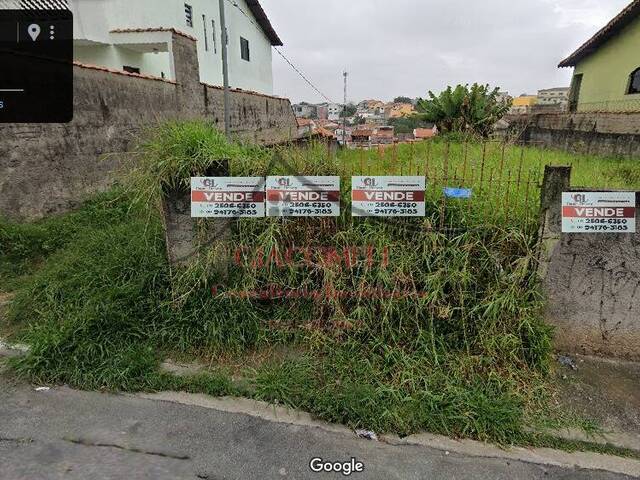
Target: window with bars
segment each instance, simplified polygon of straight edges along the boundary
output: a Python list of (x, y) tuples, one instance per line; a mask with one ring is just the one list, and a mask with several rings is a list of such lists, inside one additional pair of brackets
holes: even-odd
[(640, 92), (640, 68), (637, 69), (631, 73), (629, 83), (629, 87), (627, 93), (628, 94), (639, 94)]
[(191, 5), (185, 3), (184, 8), (185, 6), (185, 17), (187, 26), (192, 27), (193, 27), (193, 9)]
[(249, 42), (246, 38), (240, 37), (241, 47), (241, 58), (246, 61), (250, 61), (250, 47)]

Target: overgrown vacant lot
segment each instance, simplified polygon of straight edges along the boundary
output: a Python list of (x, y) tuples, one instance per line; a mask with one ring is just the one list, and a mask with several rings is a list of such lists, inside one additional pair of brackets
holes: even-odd
[[(228, 144), (219, 133), (202, 124), (165, 125), (145, 147), (135, 170), (126, 176), (120, 187), (93, 200), (76, 212), (27, 226), (0, 222), (0, 291), (17, 291), (3, 328), (33, 347), (29, 356), (14, 362), (15, 371), (38, 381), (69, 384), (87, 389), (150, 390), (177, 388), (220, 395), (242, 395), (302, 408), (321, 418), (379, 431), (407, 434), (422, 430), (505, 442), (536, 442), (529, 428), (549, 421), (550, 390), (546, 378), (550, 367), (551, 331), (541, 320), (542, 297), (536, 277), (538, 181), (544, 164), (574, 163), (576, 185), (637, 188), (640, 168), (632, 161), (578, 157), (533, 149), (506, 148), (504, 158), (501, 146), (438, 141), (376, 153), (345, 152), (336, 159), (327, 157), (325, 148), (264, 150)], [(202, 175), (216, 158), (231, 158), (232, 176), (276, 174), (341, 175), (343, 214), (339, 219), (265, 219), (236, 221), (225, 244), (204, 250), (195, 264), (187, 270), (173, 271), (168, 267), (158, 205), (162, 190), (187, 188), (190, 176)], [(432, 179), (425, 219), (397, 220), (351, 219), (349, 174), (400, 173), (425, 174)], [(208, 373), (185, 379), (158, 372), (159, 363), (168, 356), (200, 359), (211, 365)], [(474, 187), (473, 201), (443, 201), (439, 188), (443, 185)], [(279, 298), (243, 298), (242, 293), (266, 291)], [(318, 299), (286, 294), (297, 291), (318, 292)], [(203, 220), (198, 225), (205, 234), (212, 222)], [(220, 269), (220, 258), (227, 258), (227, 268)]]

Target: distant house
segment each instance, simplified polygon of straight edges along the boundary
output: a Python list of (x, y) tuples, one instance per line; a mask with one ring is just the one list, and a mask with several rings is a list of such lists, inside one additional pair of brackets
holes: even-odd
[(523, 115), (531, 113), (532, 109), (536, 105), (538, 100), (537, 96), (527, 95), (525, 94), (520, 96), (513, 99), (509, 114), (514, 115)]
[(300, 103), (293, 106), (294, 113), (297, 118), (303, 118), (310, 119), (317, 118), (317, 106), (306, 103)]
[(316, 106), (317, 115), (317, 119), (322, 120), (328, 120), (328, 109), (327, 104), (321, 104)]
[(338, 104), (329, 104), (327, 107), (327, 116), (328, 120), (333, 121), (338, 121), (340, 118), (343, 110), (343, 106)]
[(363, 128), (358, 128), (352, 132), (352, 143), (356, 145), (362, 147), (371, 145), (371, 139), (374, 133), (373, 129)]
[[(197, 41), (197, 49), (200, 81), (219, 87), (223, 84), (220, 12), (218, 2), (194, 0), (128, 0), (71, 0), (69, 5), (74, 21), (74, 60), (81, 63), (106, 67), (112, 69), (175, 80), (176, 75), (173, 57), (181, 52), (172, 52), (171, 34), (176, 31)], [(272, 55), (272, 46), (281, 46), (282, 42), (270, 22), (258, 0), (237, 0), (237, 9), (229, 4), (226, 10), (228, 41), (230, 83), (232, 87), (269, 94), (273, 94)]]
[(429, 127), (421, 128), (414, 129), (413, 133), (414, 139), (419, 140), (424, 140), (429, 139), (435, 137), (438, 133), (437, 126), (434, 124)]
[(317, 126), (315, 122), (311, 119), (301, 118), (297, 118), (298, 132), (298, 138), (306, 137), (310, 136), (316, 132)]
[(375, 129), (371, 138), (371, 143), (375, 145), (393, 144), (395, 140), (395, 128), (392, 126), (380, 126)]
[(375, 121), (380, 120), (384, 121), (385, 117), (386, 106), (384, 102), (377, 100), (366, 100), (359, 103), (357, 107), (357, 115), (368, 120), (372, 120)]
[(397, 103), (388, 105), (385, 109), (385, 118), (390, 119), (401, 118), (409, 116), (415, 113), (415, 108), (413, 104)]
[(575, 67), (569, 98), (569, 110), (575, 112), (601, 111), (605, 112), (628, 111), (640, 111), (640, 0), (635, 0), (602, 29), (567, 58), (560, 63), (558, 67)]
[(537, 103), (533, 108), (534, 113), (555, 112), (564, 112), (568, 110), (569, 98), (569, 87), (560, 87), (556, 88), (538, 90)]

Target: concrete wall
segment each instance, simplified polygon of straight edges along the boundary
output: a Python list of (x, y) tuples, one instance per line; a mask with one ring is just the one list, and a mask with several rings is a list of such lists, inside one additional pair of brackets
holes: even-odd
[[(146, 129), (168, 119), (208, 119), (223, 129), (223, 90), (200, 84), (197, 72), (197, 54), (194, 41), (174, 33), (172, 47), (176, 56), (175, 67), (177, 83), (78, 66), (74, 67), (74, 120), (68, 124), (0, 124), (0, 216), (16, 219), (35, 219), (74, 208), (94, 193), (108, 188), (113, 183), (114, 173), (124, 155), (132, 151)], [(297, 126), (289, 100), (237, 91), (232, 91), (232, 131), (242, 138), (264, 144), (281, 143), (295, 137)]]
[[(176, 29), (196, 38), (201, 81), (213, 85), (223, 85), (220, 16), (218, 1), (210, 0), (80, 0), (72, 0), (70, 6), (74, 14), (74, 59), (81, 62), (121, 70), (124, 65), (140, 68), (143, 74), (160, 76), (163, 71), (168, 78), (173, 79), (167, 66), (164, 46), (158, 46), (160, 53), (137, 52), (132, 49), (155, 44), (153, 32), (137, 32), (131, 43), (134, 47), (113, 44), (122, 35), (109, 33), (115, 30), (171, 28)], [(257, 24), (244, 0), (236, 0), (240, 9), (249, 15), (253, 23), (238, 9), (226, 2), (226, 18), (229, 37), (229, 60), (230, 82), (231, 87), (268, 94), (273, 93), (272, 56), (271, 42)], [(247, 39), (250, 45), (250, 62), (241, 58), (240, 36)], [(193, 7), (193, 26), (186, 25), (185, 2)]]
[(640, 158), (640, 113), (575, 113), (573, 114), (542, 114), (526, 116), (519, 119), (511, 118), (512, 130), (516, 132), (522, 131), (522, 141), (572, 152), (632, 158)]
[[(547, 167), (542, 197), (544, 227), (542, 267), (541, 271), (548, 300), (546, 315), (548, 322), (556, 327), (555, 344), (558, 350), (569, 353), (592, 354), (604, 356), (640, 360), (640, 233), (630, 234), (561, 234), (561, 195), (563, 191), (572, 191), (570, 184), (570, 167)], [(636, 211), (640, 211), (640, 193), (636, 193)]]

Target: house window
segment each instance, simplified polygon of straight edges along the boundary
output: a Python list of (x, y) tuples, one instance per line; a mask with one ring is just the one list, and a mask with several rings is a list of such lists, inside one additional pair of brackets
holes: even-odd
[(136, 74), (140, 74), (140, 68), (128, 66), (123, 66), (123, 70), (126, 72)]
[(213, 20), (211, 21), (212, 27), (212, 37), (213, 39), (214, 53), (218, 54), (217, 53), (217, 44), (216, 31), (216, 27), (215, 20)]
[(630, 94), (636, 94), (640, 93), (640, 68), (639, 68), (632, 72), (630, 76), (629, 87), (627, 93)]
[(208, 37), (207, 26), (206, 15), (203, 14), (202, 16), (203, 24), (204, 35), (205, 45), (205, 51), (209, 51), (209, 41)]
[(193, 9), (191, 5), (185, 3), (184, 5), (185, 9), (185, 14), (186, 22), (187, 26), (192, 27), (193, 27)]
[(569, 97), (569, 111), (573, 113), (573, 112), (577, 112), (578, 106), (580, 100), (581, 90), (583, 78), (583, 74), (575, 74), (572, 81)]
[(241, 57), (243, 60), (250, 61), (250, 52), (249, 41), (241, 36), (240, 40), (241, 44)]

